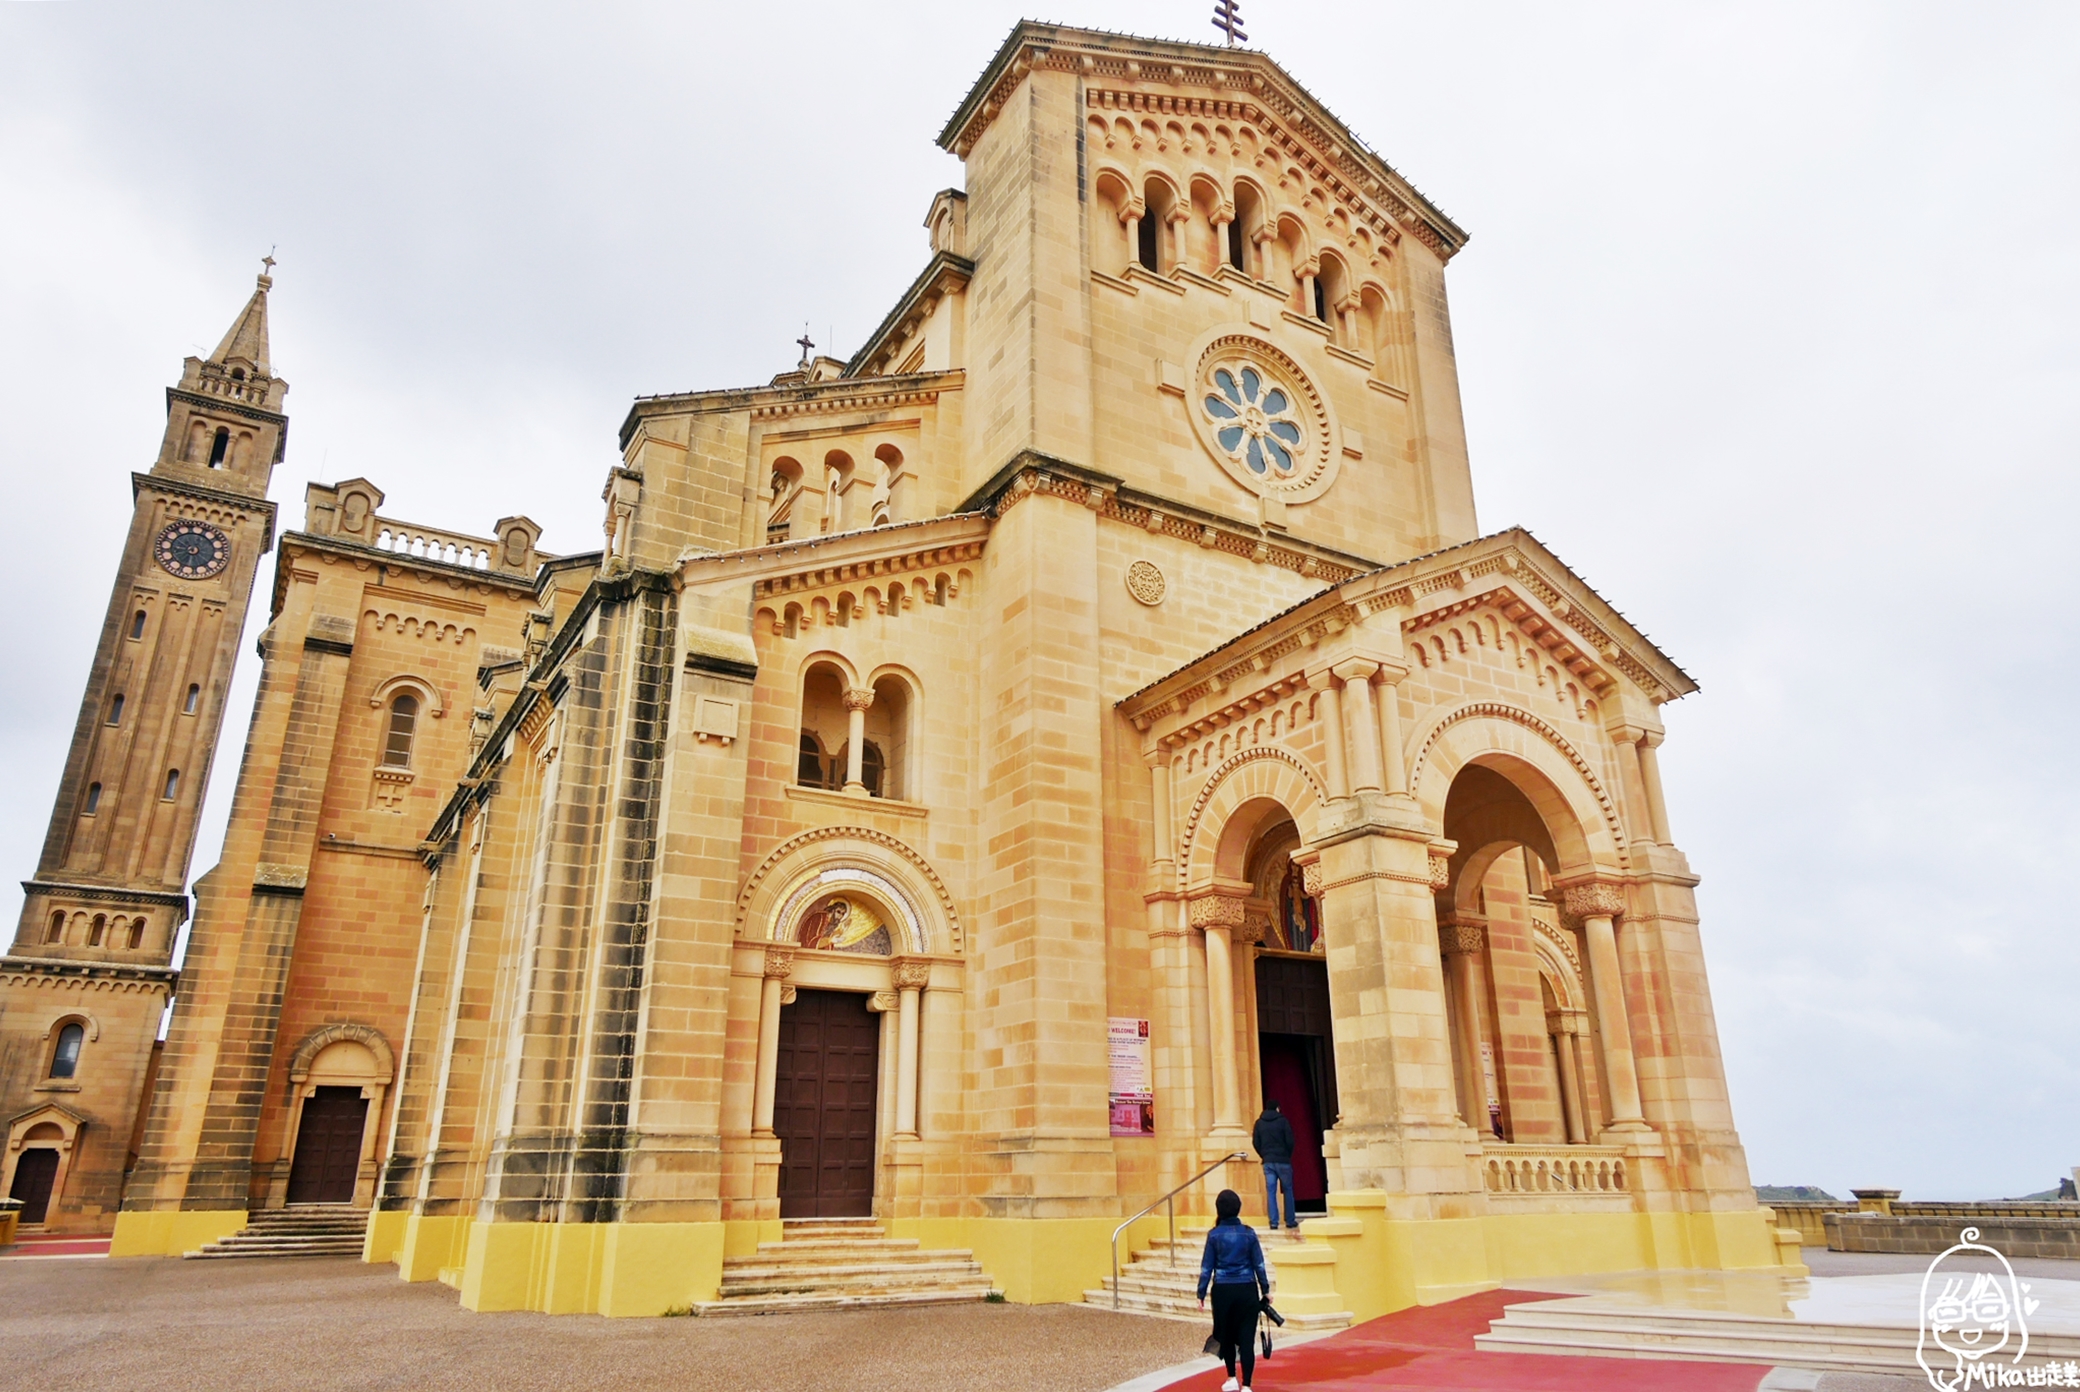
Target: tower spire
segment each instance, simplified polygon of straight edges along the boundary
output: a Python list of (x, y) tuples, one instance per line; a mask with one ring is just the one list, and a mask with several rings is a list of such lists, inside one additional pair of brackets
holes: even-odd
[(207, 362), (220, 366), (227, 365), (233, 358), (245, 360), (260, 377), (271, 377), (267, 315), (267, 295), (272, 285), (271, 270), (276, 263), (271, 254), (263, 260), (263, 271), (258, 275), (254, 292)]

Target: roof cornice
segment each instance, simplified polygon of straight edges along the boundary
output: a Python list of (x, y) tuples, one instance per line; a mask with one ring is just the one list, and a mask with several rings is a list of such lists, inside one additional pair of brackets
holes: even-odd
[[(1270, 115), (1295, 128), (1357, 195), (1372, 199), (1446, 261), (1466, 244), (1471, 236), (1400, 174), (1317, 98), (1267, 55), (1253, 50), (1162, 40), (1022, 20), (1010, 34), (938, 136), (941, 147), (964, 158), (1029, 71), (1043, 67), (1144, 82), (1168, 80), (1172, 87), (1205, 89), (1228, 101), (1261, 103)], [(1152, 64), (1169, 69), (1167, 73), (1149, 71)]]

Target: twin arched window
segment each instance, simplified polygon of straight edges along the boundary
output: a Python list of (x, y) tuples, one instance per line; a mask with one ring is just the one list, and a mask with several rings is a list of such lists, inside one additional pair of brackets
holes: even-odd
[[(895, 675), (883, 675), (869, 691), (848, 690), (843, 676), (833, 664), (817, 663), (804, 676), (796, 776), (797, 785), (842, 792), (855, 781), (869, 797), (901, 799), (917, 797), (912, 774), (912, 702), (909, 684)], [(856, 761), (852, 750), (855, 736), (860, 744)]]
[(420, 705), (419, 697), (408, 691), (397, 694), (389, 704), (382, 763), (382, 767), (402, 769), (410, 767), (416, 726)]

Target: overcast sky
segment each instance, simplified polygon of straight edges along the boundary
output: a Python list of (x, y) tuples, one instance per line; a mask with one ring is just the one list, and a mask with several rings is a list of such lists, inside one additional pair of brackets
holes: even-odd
[[(1991, 1198), (2045, 1189), (2080, 1160), (2075, 709), (2080, 417), (2080, 5), (1461, 5), (1245, 1), (1253, 45), (1266, 49), (1473, 235), (1448, 276), (1482, 529), (1528, 525), (1703, 684), (1670, 708), (1663, 766), (1676, 836), (1693, 863), (1735, 1112), (1757, 1182), (1897, 1186), (1920, 1198)], [(290, 452), (273, 485), (286, 526), (300, 526), (304, 483), (366, 475), (388, 491), (387, 514), (469, 531), (526, 512), (558, 552), (599, 545), (600, 489), (633, 395), (761, 382), (792, 363), (805, 321), (822, 350), (848, 355), (926, 260), (923, 213), (962, 171), (932, 138), (1020, 13), (997, 0), (884, 5), (0, 5), (0, 457), (12, 581), (1, 609), (0, 874), (32, 872), (130, 507), (128, 472), (150, 467), (182, 356), (212, 349), (274, 247), (273, 362), (290, 383)], [(1059, 3), (1042, 18), (1205, 41), (1210, 3)], [(194, 871), (214, 863), (255, 678), (250, 628)]]

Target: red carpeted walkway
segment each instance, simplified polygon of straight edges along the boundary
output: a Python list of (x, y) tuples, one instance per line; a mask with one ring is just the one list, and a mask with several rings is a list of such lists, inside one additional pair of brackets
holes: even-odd
[[(1258, 1360), (1254, 1385), (1258, 1392), (1306, 1389), (1310, 1392), (1464, 1391), (1501, 1392), (1754, 1392), (1770, 1369), (1755, 1365), (1481, 1352), (1472, 1343), (1509, 1305), (1559, 1297), (1543, 1293), (1496, 1290), (1436, 1306), (1411, 1308), (1289, 1350), (1277, 1349), (1271, 1361)], [(1174, 1383), (1166, 1392), (1216, 1392), (1227, 1374), (1218, 1368)]]
[(19, 1237), (15, 1245), (0, 1249), (0, 1259), (107, 1256), (112, 1240), (108, 1237), (32, 1234)]

